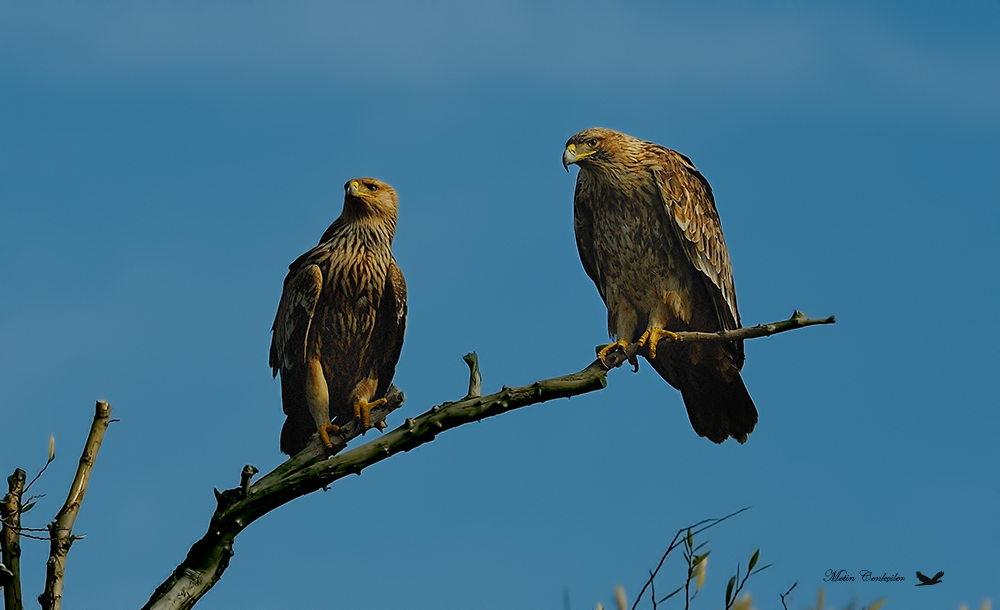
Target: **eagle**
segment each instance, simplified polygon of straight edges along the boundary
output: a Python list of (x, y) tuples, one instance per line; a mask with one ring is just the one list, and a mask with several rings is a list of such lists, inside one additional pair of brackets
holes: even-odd
[(347, 182), (342, 214), (326, 229), (317, 246), (300, 256), (289, 267), (273, 326), (269, 360), (274, 377), (280, 372), (282, 403), (286, 418), (280, 434), (280, 450), (292, 456), (304, 449), (313, 433), (318, 432), (326, 447), (332, 446), (328, 435), (353, 419), (360, 419), (365, 429), (371, 428), (370, 409), (384, 403), (401, 352), (407, 314), (406, 285), (391, 248), (396, 226), (398, 198), (392, 186), (372, 178), (357, 178)]
[(756, 425), (758, 413), (740, 375), (744, 360), (743, 341), (717, 342), (659, 342), (677, 331), (713, 332), (741, 327), (729, 257), (710, 185), (687, 157), (668, 148), (609, 129), (592, 127), (569, 138), (562, 157), (565, 169), (575, 163), (579, 168), (574, 197), (575, 236), (581, 261), (607, 307), (609, 336), (618, 340), (600, 351), (602, 362), (615, 347), (638, 343), (644, 356), (661, 377), (681, 392), (694, 432), (719, 444), (731, 436), (743, 444)]

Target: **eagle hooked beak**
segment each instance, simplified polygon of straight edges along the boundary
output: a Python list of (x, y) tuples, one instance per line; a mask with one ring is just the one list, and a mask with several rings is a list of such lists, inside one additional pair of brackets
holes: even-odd
[(576, 163), (581, 159), (594, 154), (596, 150), (578, 154), (576, 150), (576, 145), (572, 143), (567, 145), (562, 157), (562, 161), (564, 168), (568, 173), (568, 165)]
[(346, 186), (347, 195), (353, 197), (358, 197), (362, 196), (362, 192), (359, 183), (355, 180), (351, 180)]

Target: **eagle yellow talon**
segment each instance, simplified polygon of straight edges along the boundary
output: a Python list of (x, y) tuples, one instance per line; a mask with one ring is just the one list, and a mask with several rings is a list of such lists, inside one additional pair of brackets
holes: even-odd
[(663, 338), (668, 337), (674, 341), (680, 340), (677, 334), (667, 330), (656, 328), (650, 328), (639, 338), (638, 343), (639, 347), (644, 347), (648, 343), (649, 359), (655, 359), (656, 355), (656, 347), (658, 342)]
[(621, 347), (623, 351), (628, 347), (629, 342), (623, 339), (619, 339), (619, 340), (611, 344), (605, 346), (598, 351), (597, 357), (603, 364), (607, 365), (606, 359), (607, 355), (613, 351), (616, 347)]
[(385, 404), (388, 400), (385, 398), (381, 398), (373, 402), (359, 401), (354, 404), (354, 415), (355, 419), (361, 418), (364, 431), (372, 427), (370, 421), (370, 412), (372, 408)]
[(329, 433), (335, 433), (340, 430), (340, 426), (330, 423), (318, 426), (317, 431), (322, 441), (327, 449), (332, 449), (332, 443), (329, 437)]

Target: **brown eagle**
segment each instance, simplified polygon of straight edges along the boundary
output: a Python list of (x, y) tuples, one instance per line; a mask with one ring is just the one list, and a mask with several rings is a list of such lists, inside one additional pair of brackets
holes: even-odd
[(402, 347), (406, 316), (406, 285), (391, 250), (397, 220), (397, 195), (389, 185), (371, 178), (358, 178), (347, 182), (343, 212), (324, 233), (318, 245), (295, 260), (289, 267), (273, 327), (269, 361), (275, 376), (280, 370), (283, 409), (287, 417), (280, 434), (280, 450), (292, 456), (304, 449), (313, 433), (318, 432), (323, 442), (330, 448), (329, 434), (353, 418), (360, 418), (367, 430), (371, 407), (384, 403)]
[(710, 185), (687, 157), (670, 149), (608, 129), (592, 127), (569, 138), (563, 156), (564, 168), (576, 163), (579, 167), (574, 202), (575, 235), (584, 270), (596, 285), (608, 311), (609, 334), (618, 341), (601, 351), (602, 360), (614, 347), (639, 342), (644, 355), (661, 377), (681, 392), (693, 429), (718, 444), (731, 436), (743, 444), (758, 420), (756, 408), (739, 374), (744, 362), (743, 341), (700, 343), (657, 342), (672, 331), (716, 331), (741, 327), (729, 257)]

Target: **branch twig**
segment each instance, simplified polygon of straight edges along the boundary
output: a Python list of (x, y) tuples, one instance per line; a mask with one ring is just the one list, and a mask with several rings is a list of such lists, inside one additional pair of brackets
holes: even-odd
[[(813, 319), (796, 310), (788, 320), (755, 326), (715, 332), (680, 331), (675, 333), (676, 339), (666, 336), (662, 337), (661, 342), (709, 342), (742, 340), (770, 336), (776, 334), (809, 326), (835, 323), (835, 316), (830, 316), (826, 318)], [(606, 358), (609, 369), (617, 367), (626, 361), (633, 362), (642, 349), (638, 343), (632, 343), (625, 348), (624, 353), (621, 348), (617, 348), (609, 353)]]
[[(636, 610), (646, 590), (652, 586), (657, 575), (670, 553), (683, 543), (685, 538), (681, 538), (688, 535), (694, 536), (723, 522), (751, 508), (748, 506), (720, 518), (706, 519), (679, 530), (675, 535), (667, 549), (662, 556), (657, 566), (651, 573), (650, 577), (643, 586), (634, 603), (631, 610)], [(660, 601), (667, 599), (663, 597)]]
[(8, 492), (4, 497), (0, 509), (3, 523), (0, 535), (0, 544), (2, 544), (2, 563), (6, 568), (10, 575), (3, 574), (5, 583), (3, 587), (4, 591), (4, 610), (23, 610), (23, 605), (21, 589), (19, 559), (21, 554), (20, 541), (20, 524), (21, 500), (26, 479), (26, 472), (18, 467), (8, 479)]
[(479, 367), (478, 356), (475, 351), (465, 355), (463, 359), (469, 367), (470, 371), (469, 390), (466, 399), (480, 397), (481, 395), (481, 376)]
[(727, 601), (726, 610), (728, 610), (735, 604), (738, 597), (749, 577), (772, 566), (774, 564), (768, 564), (760, 568), (754, 569), (755, 564), (759, 557), (759, 548), (752, 557), (746, 573), (741, 581), (739, 578), (739, 563), (737, 566), (736, 574), (731, 582), (740, 581), (737, 587), (733, 590), (731, 595)]
[(78, 537), (72, 536), (72, 529), (81, 506), (93, 467), (105, 433), (110, 422), (111, 407), (107, 402), (99, 400), (96, 404), (94, 420), (83, 451), (76, 474), (66, 501), (54, 520), (49, 524), (50, 540), (50, 556), (47, 564), (45, 589), (37, 599), (44, 610), (59, 610), (61, 606), (62, 592), (64, 581), (66, 559), (71, 545)]
[(788, 610), (786, 603), (786, 597), (788, 597), (792, 591), (797, 585), (796, 581), (784, 594), (780, 594), (781, 603), (784, 610)]

